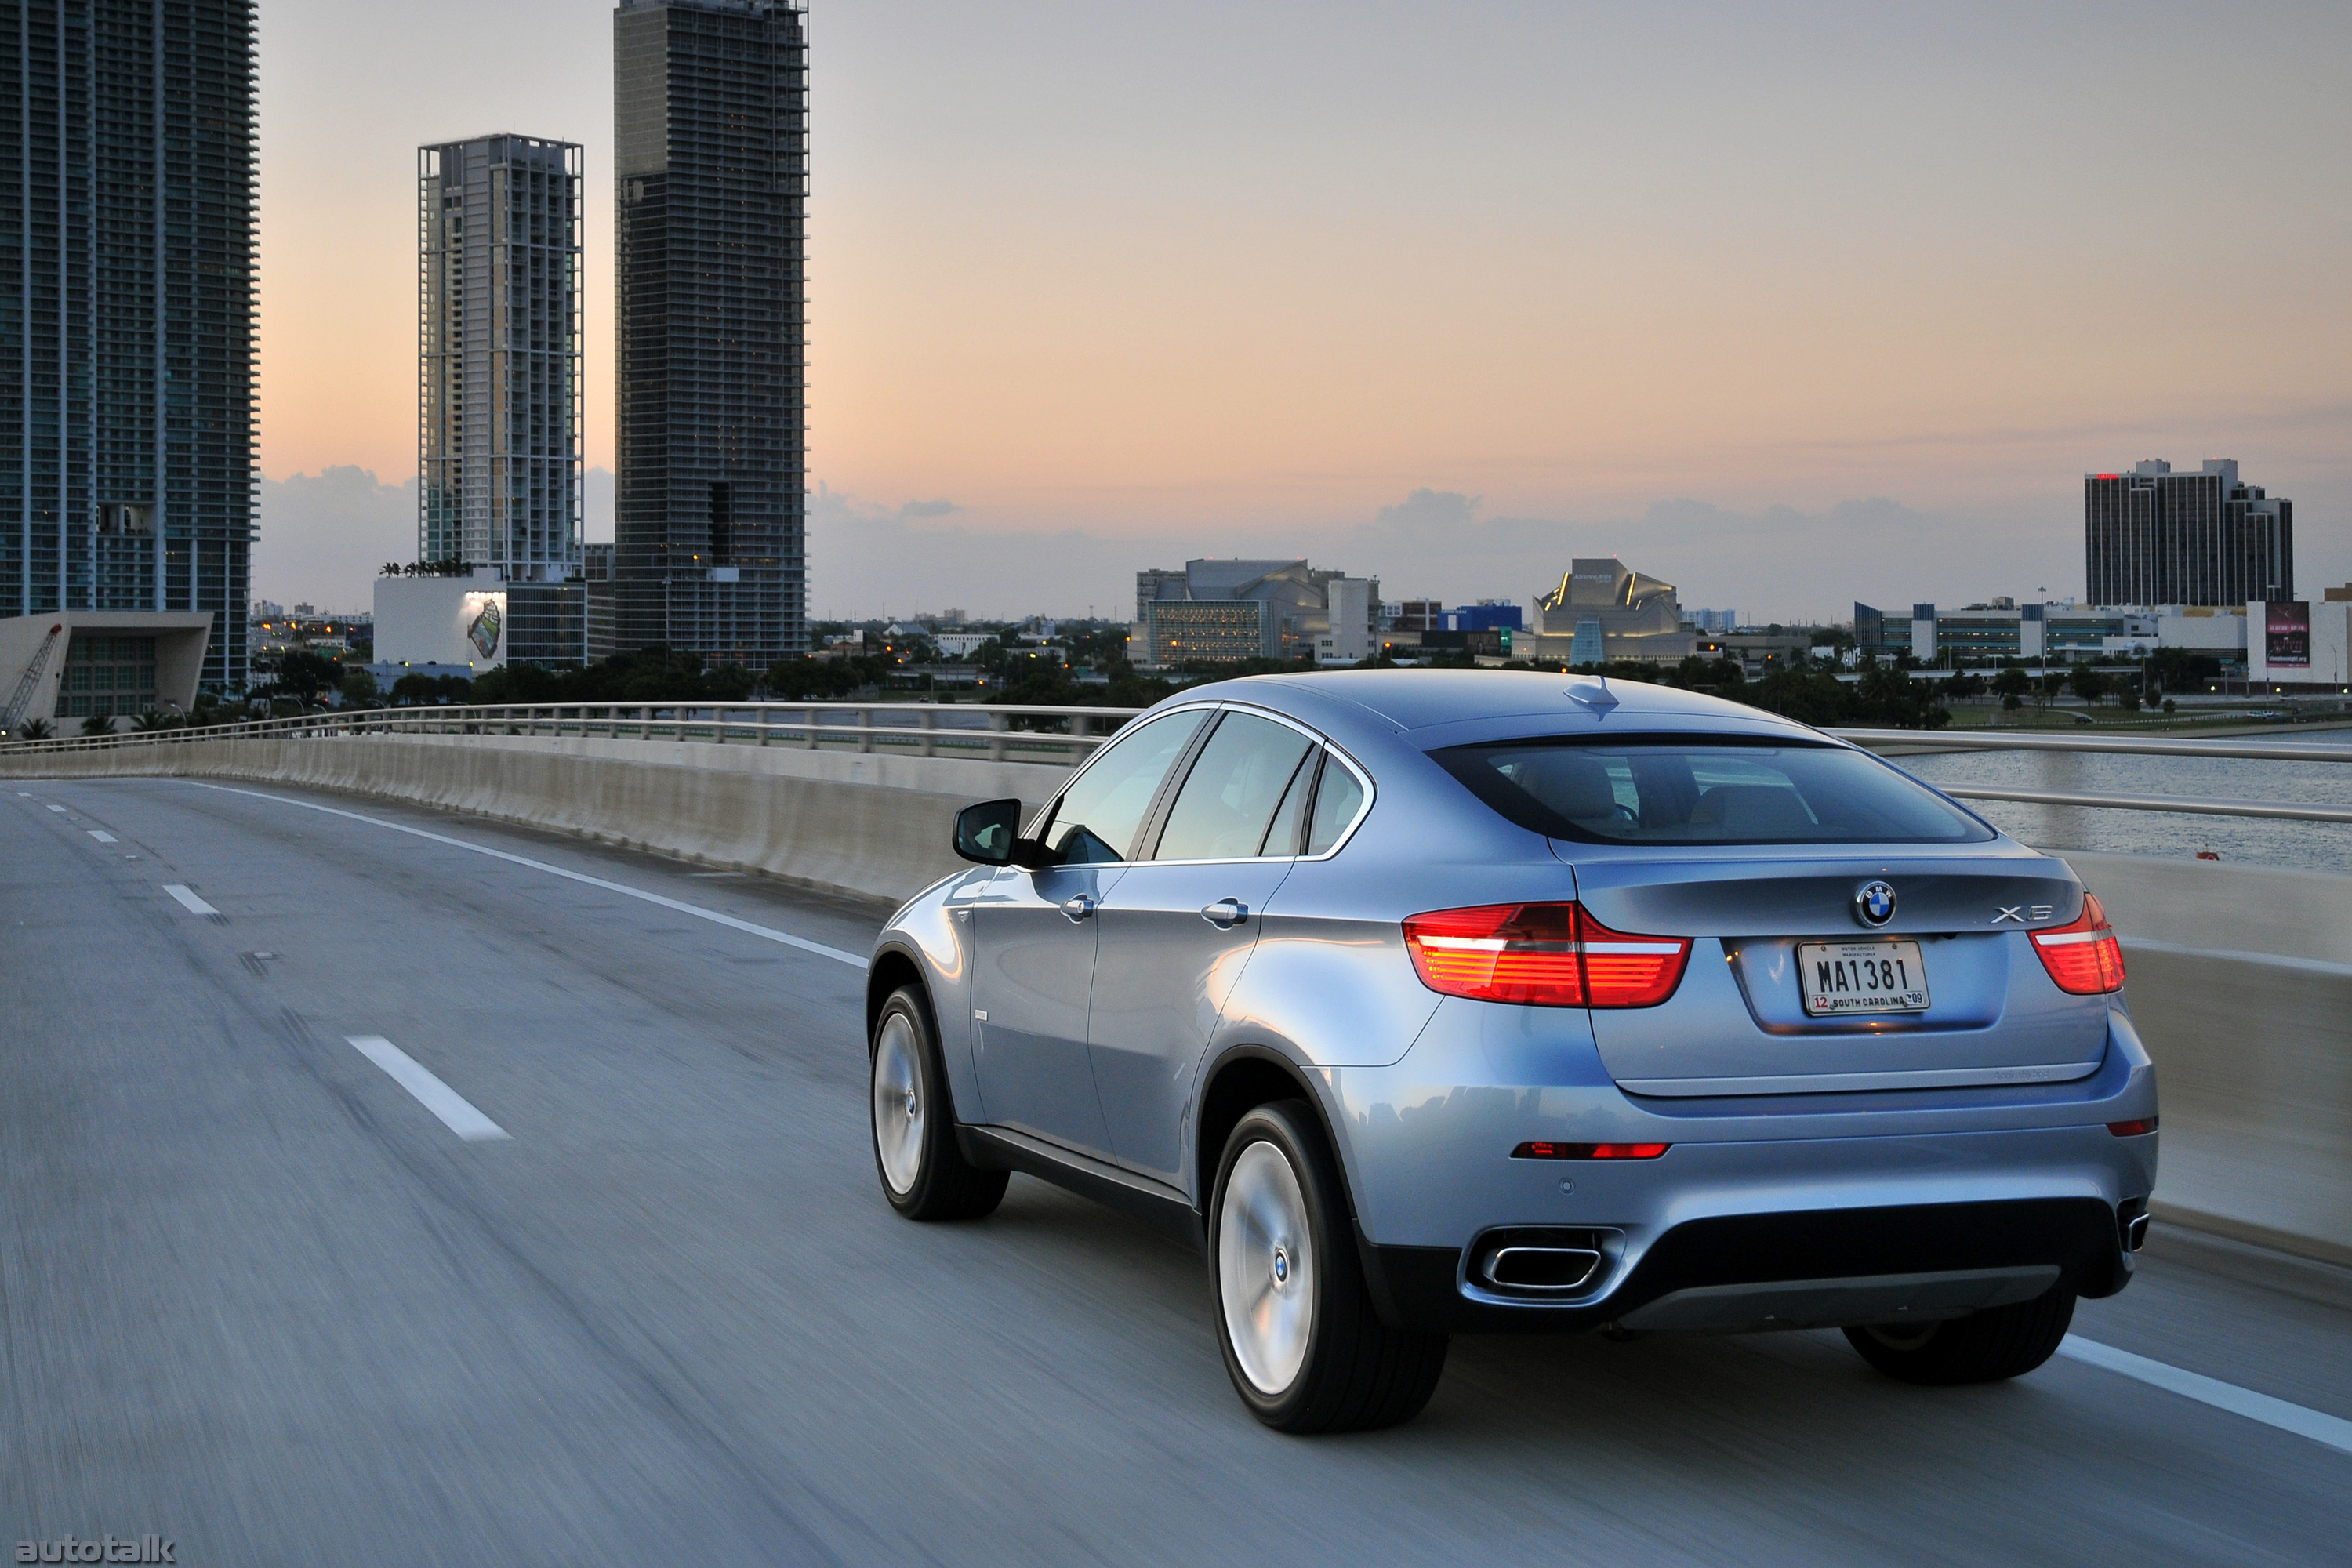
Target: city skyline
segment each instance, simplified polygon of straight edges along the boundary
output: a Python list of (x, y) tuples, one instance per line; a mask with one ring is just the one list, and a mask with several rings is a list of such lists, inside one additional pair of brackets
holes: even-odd
[[(818, 12), (813, 132), (825, 173), (813, 193), (813, 590), (820, 615), (877, 599), (845, 537), (879, 515), (925, 567), (1029, 586), (1006, 559), (1066, 539), (1118, 543), (1120, 564), (1037, 589), (1062, 608), (1110, 599), (1137, 558), (1172, 538), (1205, 552), (1361, 555), (1343, 540), (1421, 492), (1483, 499), (1479, 518), (1557, 525), (1560, 553), (1659, 550), (1651, 514), (1741, 520), (1690, 528), (1682, 577), (1702, 598), (1804, 602), (1806, 553), (1868, 546), (1811, 606), (1910, 592), (1937, 558), (2014, 557), (1985, 592), (2029, 580), (2079, 593), (2079, 474), (2153, 455), (2234, 456), (2302, 506), (2307, 576), (2352, 576), (2347, 324), (2334, 300), (2351, 226), (2326, 151), (2344, 142), (2342, 20), (2272, 9), (2176, 17), (2133, 37), (2134, 72), (2105, 71), (2113, 28), (2098, 16), (2021, 14), (2002, 28), (1832, 12), (1771, 27), (1731, 15), (1706, 25), (1498, 6), (1439, 28), (1434, 9), (1361, 24), (1327, 7), (1154, 17), (880, 4)], [(368, 237), (405, 226), (349, 173), (370, 137), (395, 178), (399, 146), (499, 119), (579, 139), (609, 168), (605, 6), (512, 5), (488, 18), (494, 42), (528, 37), (549, 68), (519, 83), (484, 60), (353, 80), (352, 55), (396, 62), (434, 34), (434, 5), (400, 17), (326, 4), (271, 14), (270, 185), (264, 472), (275, 482), (350, 463), (403, 483), (405, 375), (371, 370), (401, 343), (407, 281)], [(588, 201), (588, 463), (611, 466), (611, 212)], [(2263, 117), (2161, 118), (2129, 89), (2147, 70), (2260, 96)], [(2148, 245), (2150, 203), (2195, 189), (2210, 216)], [(299, 290), (329, 256), (352, 268), (331, 308)], [(310, 526), (281, 493), (264, 562)], [(1843, 530), (1838, 509), (1877, 500), (1895, 532)], [(1791, 550), (1748, 549), (1739, 530), (1787, 526)], [(1402, 587), (1418, 568), (1411, 559), (1379, 563)]]

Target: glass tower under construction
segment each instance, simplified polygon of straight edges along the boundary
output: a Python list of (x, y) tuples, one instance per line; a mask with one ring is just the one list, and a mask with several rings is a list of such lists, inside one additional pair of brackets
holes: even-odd
[(615, 639), (623, 650), (661, 645), (755, 668), (805, 647), (805, 485), (804, 214), (806, 191), (807, 19), (804, 0), (623, 0), (615, 11), (617, 491), (613, 583)]
[(562, 583), (580, 575), (582, 488), (581, 283), (582, 148), (574, 144), (506, 133), (419, 148), (419, 561), (492, 567), (509, 583)]
[(241, 689), (247, 680), (248, 561), (256, 518), (256, 7), (253, 0), (0, 0), (0, 617), (68, 610), (211, 612), (214, 621), (200, 680), (213, 690)]

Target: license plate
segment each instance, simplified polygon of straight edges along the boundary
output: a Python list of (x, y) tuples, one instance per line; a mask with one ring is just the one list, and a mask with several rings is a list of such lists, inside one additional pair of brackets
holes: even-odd
[(1797, 952), (1804, 1013), (1810, 1016), (1926, 1011), (1931, 1005), (1920, 945), (1910, 941), (1800, 943)]

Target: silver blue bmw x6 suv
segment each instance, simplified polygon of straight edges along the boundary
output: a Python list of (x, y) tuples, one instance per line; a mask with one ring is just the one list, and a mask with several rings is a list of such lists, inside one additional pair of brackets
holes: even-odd
[(2078, 1297), (2110, 1295), (2130, 1279), (2156, 1168), (2156, 1082), (2123, 999), (2120, 948), (2098, 904), (2062, 861), (2009, 840), (1971, 813), (1871, 754), (1769, 713), (1662, 688), (1539, 674), (1400, 670), (1252, 678), (1192, 689), (1132, 721), (1025, 825), (1016, 800), (973, 805), (957, 820), (956, 849), (977, 867), (924, 890), (891, 919), (871, 958), (868, 1008), (874, 1149), (885, 1196), (909, 1219), (969, 1219), (990, 1213), (1019, 1170), (1151, 1219), (1204, 1248), (1226, 1367), (1242, 1399), (1266, 1424), (1302, 1433), (1392, 1424), (1424, 1405), (1454, 1331), (1728, 1331), (1837, 1326), (1875, 1368), (1922, 1384), (2005, 1379), (2039, 1366), (2060, 1342)]

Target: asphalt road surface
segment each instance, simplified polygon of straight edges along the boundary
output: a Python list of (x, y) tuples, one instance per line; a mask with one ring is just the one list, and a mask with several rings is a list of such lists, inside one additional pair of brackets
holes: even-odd
[[(1874, 1375), (1834, 1332), (1699, 1339), (1459, 1340), (1432, 1406), (1404, 1428), (1342, 1438), (1291, 1439), (1259, 1428), (1228, 1390), (1198, 1258), (1138, 1225), (1023, 1177), (989, 1221), (932, 1227), (896, 1220), (878, 1196), (864, 1121), (859, 967), (878, 912), (656, 858), (370, 801), (164, 780), (0, 783), (0, 1542), (167, 1535), (181, 1563), (2309, 1563), (2352, 1561), (2352, 1453), (2077, 1359), (2003, 1386), (1927, 1392)], [(2352, 1289), (2343, 1274), (2168, 1237), (2131, 1289), (2077, 1316), (2083, 1337), (2340, 1422), (2352, 1417)]]

